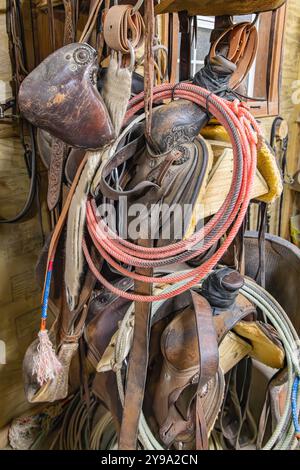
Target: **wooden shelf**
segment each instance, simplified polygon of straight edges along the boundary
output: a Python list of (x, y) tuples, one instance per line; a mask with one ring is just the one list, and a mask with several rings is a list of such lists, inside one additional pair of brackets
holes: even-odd
[(155, 14), (158, 14), (183, 11), (187, 11), (191, 15), (218, 16), (227, 15), (231, 16), (236, 15), (243, 15), (256, 13), (273, 10), (278, 8), (284, 4), (285, 0), (227, 0), (162, 0), (162, 2), (155, 7)]

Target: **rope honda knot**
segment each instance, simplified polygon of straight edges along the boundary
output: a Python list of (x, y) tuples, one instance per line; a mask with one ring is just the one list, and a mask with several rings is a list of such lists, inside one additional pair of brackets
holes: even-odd
[(233, 102), (229, 103), (229, 106), (240, 120), (243, 126), (247, 136), (249, 143), (254, 143), (257, 147), (258, 141), (258, 136), (257, 127), (253, 128), (254, 121), (255, 121), (249, 111), (249, 107), (247, 103), (239, 101), (237, 98)]
[(243, 103), (237, 99), (233, 100), (235, 101), (229, 102), (228, 101), (228, 105), (237, 116), (237, 117), (241, 118), (244, 114), (244, 110)]
[(256, 132), (253, 128), (250, 122), (246, 116), (244, 114), (242, 117), (244, 128), (245, 126), (245, 132), (246, 132), (249, 143), (253, 143), (256, 147), (258, 144), (258, 136)]

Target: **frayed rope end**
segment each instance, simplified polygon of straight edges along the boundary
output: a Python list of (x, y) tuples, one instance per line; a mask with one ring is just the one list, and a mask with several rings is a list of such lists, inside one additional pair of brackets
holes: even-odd
[(42, 385), (55, 378), (58, 373), (62, 370), (62, 366), (60, 362), (55, 353), (54, 347), (49, 338), (47, 330), (41, 330), (38, 335), (39, 337), (39, 343), (37, 347), (37, 352), (33, 359), (33, 364), (32, 375), (36, 375), (38, 383), (42, 386)]

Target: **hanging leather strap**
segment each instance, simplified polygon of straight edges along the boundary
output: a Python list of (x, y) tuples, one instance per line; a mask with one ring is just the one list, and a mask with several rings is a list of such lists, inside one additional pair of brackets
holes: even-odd
[[(48, 181), (47, 204), (50, 211), (54, 210), (57, 206), (60, 200), (62, 187), (64, 161), (67, 153), (68, 147), (62, 140), (52, 137), (50, 165), (48, 176)], [(65, 17), (64, 32), (64, 46), (75, 41), (75, 31), (73, 5), (73, 0), (64, 0)], [(50, 23), (54, 25), (53, 9), (52, 7), (51, 19)], [(54, 45), (55, 39), (54, 34), (53, 33), (52, 41)]]
[[(22, 39), (23, 21), (19, 3), (14, 0), (7, 0), (6, 5), (6, 25), (9, 42), (9, 49), (13, 75), (13, 89), (15, 104), (15, 112), (18, 112), (17, 97), (20, 85), (27, 73), (26, 55)], [(21, 210), (14, 216), (6, 219), (0, 217), (0, 224), (11, 224), (23, 221), (32, 214), (35, 208), (34, 201), (37, 200), (36, 196), (38, 191), (36, 151), (35, 135), (33, 126), (21, 117), (19, 123), (20, 133), (20, 137), (24, 150), (24, 157), (30, 180), (29, 188), (26, 200)], [(25, 123), (29, 132), (30, 144), (29, 146), (25, 137)]]
[(196, 442), (198, 451), (208, 449), (208, 439), (205, 419), (200, 398), (199, 397), (204, 386), (217, 374), (219, 362), (218, 344), (216, 331), (213, 319), (212, 310), (211, 306), (205, 298), (192, 290), (191, 293), (194, 309), (197, 333), (199, 353), (199, 376), (198, 383), (186, 388), (177, 399), (176, 404), (176, 408), (187, 422), (191, 412), (191, 407), (196, 406)]
[(104, 22), (104, 38), (106, 43), (110, 48), (123, 54), (130, 54), (129, 42), (134, 49), (140, 48), (144, 40), (144, 33), (145, 27), (143, 19), (141, 15), (138, 11), (135, 11), (131, 5), (114, 5), (107, 11)]
[(259, 259), (259, 276), (258, 283), (265, 289), (266, 273), (266, 263), (265, 244), (265, 240), (267, 217), (267, 204), (261, 201), (259, 206), (260, 218), (260, 224), (258, 236)]
[(97, 20), (98, 14), (100, 10), (103, 0), (97, 0), (93, 3), (91, 3), (91, 8), (90, 10), (88, 19), (79, 41), (80, 42), (88, 42), (93, 31), (95, 24)]
[(30, 151), (28, 148), (30, 171), (30, 184), (29, 189), (26, 200), (24, 205), (18, 214), (8, 219), (0, 218), (0, 224), (11, 224), (19, 222), (24, 221), (31, 212), (37, 193), (37, 169), (36, 148), (34, 132), (33, 126), (28, 123), (28, 127), (29, 129), (31, 146)]
[[(119, 450), (135, 450), (137, 446), (138, 427), (143, 404), (146, 381), (149, 356), (150, 327), (151, 313), (151, 304), (143, 302), (135, 302), (135, 317), (133, 343), (129, 358), (129, 364), (126, 384), (126, 388), (123, 413), (119, 441)], [(137, 281), (135, 283), (135, 291), (141, 294), (148, 295), (152, 295), (152, 285)], [(138, 273), (143, 275), (152, 276), (154, 271), (148, 268), (146, 269), (137, 269)], [(138, 243), (147, 247), (151, 247), (151, 240), (142, 240)]]
[(65, 13), (64, 36), (64, 41), (63, 39), (64, 45), (66, 45), (76, 41), (76, 37), (75, 39), (76, 34), (75, 19), (74, 4), (74, 0), (63, 0), (64, 7)]
[(190, 77), (191, 52), (190, 18), (188, 15), (187, 11), (180, 11), (179, 14), (180, 32), (181, 34), (180, 53), (179, 81), (187, 81)]
[(145, 120), (145, 136), (149, 144), (154, 148), (151, 136), (152, 118), (153, 93), (154, 77), (154, 56), (153, 52), (154, 32), (154, 6), (152, 0), (145, 0), (145, 48), (144, 71), (144, 98)]
[(51, 151), (50, 166), (48, 176), (48, 184), (47, 201), (48, 207), (50, 211), (56, 207), (60, 200), (62, 184), (63, 170), (64, 161), (66, 156), (67, 150), (67, 146), (64, 142), (57, 138), (53, 137), (52, 140)]
[(50, 40), (52, 52), (53, 52), (56, 50), (55, 31), (54, 12), (53, 7), (52, 0), (47, 0), (48, 14), (48, 23), (50, 36)]
[(218, 342), (228, 331), (228, 328), (236, 321), (233, 312), (227, 310), (225, 318), (222, 314), (214, 318), (211, 306), (205, 298), (194, 291), (189, 291), (192, 298), (199, 353), (199, 371), (195, 379), (195, 381), (198, 376), (197, 383), (188, 381), (184, 387), (176, 389), (169, 395), (168, 402), (169, 412), (167, 417), (160, 429), (160, 436), (165, 445), (169, 447), (180, 434), (185, 432), (192, 426), (191, 419), (195, 419), (195, 428), (196, 446), (197, 450), (203, 450), (208, 448), (208, 430), (202, 403), (201, 396), (203, 389), (208, 383), (212, 379), (217, 375), (219, 363)]
[[(151, 313), (151, 304), (143, 302), (135, 302), (135, 319), (133, 343), (130, 355), (122, 421), (119, 440), (119, 449), (124, 450), (135, 450), (137, 446), (137, 440), (139, 421), (142, 409), (146, 382), (149, 353), (150, 325)], [(151, 145), (152, 102), (153, 98), (154, 61), (153, 52), (154, 28), (154, 5), (152, 0), (145, 0), (145, 60), (144, 64), (145, 104), (145, 116), (146, 120), (145, 129), (145, 137)], [(145, 295), (152, 295), (152, 284), (147, 284), (142, 282), (136, 281), (135, 286), (135, 291), (140, 294)], [(146, 276), (153, 276), (153, 268), (136, 270), (138, 273)], [(138, 242), (144, 246), (151, 247), (153, 242), (149, 239)]]
[(256, 55), (258, 44), (258, 34), (254, 23), (245, 22), (243, 23), (233, 24), (228, 28), (212, 43), (209, 56), (212, 58), (219, 54), (223, 55), (237, 66), (236, 70), (233, 74), (230, 80), (230, 86), (234, 89), (239, 86), (250, 70)]
[(191, 291), (194, 309), (198, 335), (199, 361), (200, 366), (199, 373), (199, 380), (197, 386), (197, 393), (201, 391), (201, 390), (208, 382), (217, 373), (219, 360), (217, 336), (213, 320), (212, 309), (208, 301), (202, 296), (193, 291)]

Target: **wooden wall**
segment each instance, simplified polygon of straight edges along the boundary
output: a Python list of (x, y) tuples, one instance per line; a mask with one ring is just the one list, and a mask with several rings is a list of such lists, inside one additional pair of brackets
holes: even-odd
[[(297, 80), (300, 80), (300, 4), (299, 0), (287, 0), (287, 10), (283, 51), (283, 56), (281, 78), (280, 111), (281, 116), (288, 121), (289, 129), (289, 140), (287, 173), (292, 176), (300, 166), (300, 145), (299, 122), (300, 104), (296, 105), (292, 100), (292, 96), (295, 91), (293, 87)], [(284, 194), (282, 237), (290, 239), (290, 218), (292, 214), (300, 213), (300, 200), (299, 195), (289, 189), (288, 185), (285, 185)], [(277, 203), (271, 210), (272, 217), (271, 220), (271, 232), (276, 233), (276, 229), (278, 221)], [(266, 118), (261, 121), (267, 137), (269, 137), (273, 118)], [(300, 90), (300, 81), (298, 87)]]
[[(18, 224), (8, 225), (0, 224), (0, 340), (5, 342), (6, 350), (6, 364), (0, 364), (0, 428), (13, 418), (20, 415), (29, 408), (23, 392), (22, 369), (22, 361), (27, 347), (34, 338), (38, 330), (40, 311), (40, 291), (36, 282), (34, 270), (36, 261), (43, 244), (42, 235), (37, 215), (30, 220)], [(10, 125), (4, 125), (0, 123), (0, 217), (7, 217), (15, 215), (20, 209), (24, 203), (29, 186), (29, 182), (23, 156), (23, 150), (16, 128)], [(11, 73), (5, 22), (5, 0), (0, 0), (0, 102), (4, 102), (8, 98), (12, 96), (10, 87)]]

